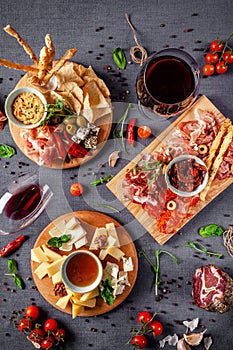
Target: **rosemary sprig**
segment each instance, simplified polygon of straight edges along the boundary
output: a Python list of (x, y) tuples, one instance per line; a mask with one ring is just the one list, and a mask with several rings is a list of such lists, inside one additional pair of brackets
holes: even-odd
[(161, 284), (159, 276), (160, 270), (160, 256), (162, 253), (166, 254), (171, 258), (174, 263), (178, 264), (179, 263), (179, 259), (176, 256), (169, 252), (165, 250), (161, 250), (159, 249), (160, 250), (155, 250), (155, 265), (145, 252), (144, 250), (139, 250), (138, 253), (139, 257), (142, 256), (143, 256), (152, 268), (152, 269), (155, 274), (155, 296), (159, 295), (158, 294), (158, 286)]
[(211, 256), (215, 256), (220, 259), (223, 255), (221, 254), (210, 251), (208, 251), (206, 247), (202, 244), (199, 242), (192, 241), (188, 241), (188, 242), (182, 245), (174, 247), (176, 248), (183, 247), (189, 247), (199, 252), (204, 253), (207, 255)]
[(125, 145), (124, 136), (124, 129), (125, 121), (127, 117), (129, 111), (131, 107), (131, 103), (130, 105), (129, 103), (126, 110), (120, 119), (117, 123), (117, 124), (113, 131), (113, 137), (114, 139), (121, 138), (122, 146), (124, 151), (127, 153), (127, 150)]
[(114, 176), (115, 175), (110, 174), (103, 178), (101, 177), (98, 179), (90, 183), (91, 186), (98, 186), (98, 185), (103, 183), (106, 182), (110, 181)]
[(112, 206), (107, 204), (101, 203), (103, 204), (100, 204), (94, 207), (98, 208), (101, 207), (102, 207), (110, 209), (118, 213), (120, 213), (120, 211)]

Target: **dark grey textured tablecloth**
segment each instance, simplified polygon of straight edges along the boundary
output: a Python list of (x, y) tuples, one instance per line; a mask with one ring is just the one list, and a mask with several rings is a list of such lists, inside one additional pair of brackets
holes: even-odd
[[(1, 296), (0, 316), (1, 320), (0, 337), (0, 349), (32, 349), (26, 337), (15, 329), (9, 320), (14, 310), (19, 310), (34, 302), (41, 308), (43, 316), (56, 318), (67, 331), (68, 335), (63, 349), (89, 349), (98, 350), (130, 348), (126, 343), (130, 335), (130, 329), (137, 326), (137, 313), (143, 310), (160, 313), (158, 318), (164, 325), (163, 336), (176, 333), (181, 337), (185, 329), (181, 321), (200, 317), (200, 324), (207, 328), (207, 335), (213, 338), (212, 350), (233, 350), (232, 333), (233, 318), (231, 311), (222, 315), (213, 314), (191, 305), (191, 287), (190, 283), (195, 268), (203, 264), (214, 263), (233, 276), (232, 259), (224, 248), (222, 238), (210, 238), (201, 242), (209, 244), (210, 249), (224, 254), (223, 259), (212, 258), (197, 254), (189, 248), (174, 249), (173, 247), (198, 238), (198, 230), (200, 226), (210, 223), (216, 223), (227, 229), (232, 223), (232, 185), (224, 191), (182, 229), (183, 235), (176, 235), (163, 247), (181, 258), (181, 263), (177, 266), (172, 263), (166, 255), (161, 257), (161, 269), (162, 289), (170, 290), (159, 303), (155, 301), (153, 287), (153, 275), (146, 261), (140, 257), (137, 281), (129, 297), (123, 303), (108, 314), (90, 318), (83, 317), (72, 320), (70, 316), (57, 310), (47, 303), (35, 289), (31, 278), (30, 251), (38, 235), (51, 220), (67, 210), (95, 210), (100, 201), (120, 208), (121, 214), (100, 208), (99, 210), (111, 216), (124, 225), (135, 240), (136, 248), (144, 248), (153, 260), (155, 250), (160, 247), (155, 241), (115, 198), (105, 186), (86, 191), (82, 199), (69, 196), (69, 186), (76, 177), (86, 183), (93, 178), (92, 172), (101, 172), (97, 164), (106, 162), (111, 144), (111, 139), (101, 153), (91, 162), (79, 168), (62, 171), (47, 169), (41, 169), (18, 150), (16, 155), (8, 160), (0, 159), (0, 183), (12, 177), (14, 173), (30, 169), (55, 180), (55, 187), (61, 184), (64, 191), (59, 208), (59, 196), (55, 197), (57, 202), (51, 201), (48, 210), (41, 215), (37, 221), (21, 232), (29, 237), (21, 249), (11, 256), (18, 261), (19, 273), (26, 282), (26, 287), (23, 291), (16, 288), (11, 279), (3, 276), (7, 269), (7, 258), (2, 258), (0, 262)], [(111, 58), (111, 53), (115, 47), (123, 48), (129, 62), (131, 59), (129, 53), (130, 47), (135, 45), (132, 32), (124, 16), (127, 12), (136, 29), (139, 42), (151, 53), (166, 47), (182, 48), (194, 56), (201, 67), (204, 63), (204, 50), (212, 40), (219, 38), (226, 40), (233, 28), (232, 17), (233, 5), (231, 0), (215, 1), (188, 1), (184, 0), (170, 1), (166, 0), (160, 1), (147, 0), (141, 1), (69, 1), (65, 0), (49, 1), (9, 1), (1, 3), (0, 20), (0, 57), (30, 65), (30, 60), (16, 41), (2, 30), (9, 23), (25, 38), (37, 54), (44, 44), (44, 35), (50, 32), (56, 47), (56, 58), (60, 57), (69, 47), (79, 48), (74, 61), (86, 66), (92, 65), (97, 74), (104, 79), (111, 91), (112, 99), (118, 110), (124, 109), (129, 101), (136, 107), (135, 78), (139, 68), (137, 64), (128, 64), (127, 69), (119, 75)], [(224, 115), (232, 118), (232, 105), (233, 95), (232, 82), (233, 70), (230, 66), (228, 74), (201, 79), (200, 94), (206, 95)], [(1, 110), (8, 93), (13, 89), (23, 72), (0, 67), (0, 92)], [(150, 125), (155, 137), (167, 126), (167, 122), (154, 122), (137, 113), (137, 123)], [(6, 143), (16, 148), (7, 124), (4, 130), (0, 132), (0, 143)], [(149, 140), (143, 145), (138, 145), (128, 159), (120, 161), (114, 170), (116, 174)], [(1, 247), (18, 235), (10, 236), (0, 236)], [(149, 342), (148, 349), (158, 348), (158, 341), (161, 337)], [(105, 70), (106, 64), (115, 69), (115, 73)], [(101, 171), (107, 175), (109, 170), (104, 166)], [(120, 117), (114, 112), (114, 122)], [(195, 348), (203, 350), (203, 344)], [(174, 348), (166, 345), (166, 349)]]

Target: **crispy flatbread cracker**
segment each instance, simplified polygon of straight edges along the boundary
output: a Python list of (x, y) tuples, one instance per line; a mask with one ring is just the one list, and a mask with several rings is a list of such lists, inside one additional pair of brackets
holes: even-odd
[(37, 67), (30, 66), (24, 65), (17, 63), (12, 62), (5, 59), (0, 58), (0, 65), (5, 67), (17, 70), (22, 70), (28, 72), (34, 73), (37, 74), (39, 70), (38, 69)]
[(39, 60), (31, 48), (24, 39), (20, 36), (16, 30), (9, 25), (7, 25), (4, 29), (5, 33), (6, 32), (13, 37), (15, 37), (20, 45), (24, 48), (25, 51), (30, 57), (34, 62), (37, 65), (39, 61)]
[(207, 185), (204, 189), (200, 194), (200, 198), (203, 202), (204, 201), (212, 183), (221, 164), (223, 159), (224, 155), (233, 139), (233, 127), (231, 124), (228, 129), (228, 131), (220, 147), (218, 154), (215, 159), (210, 170), (209, 177), (209, 179)]
[(87, 94), (89, 97), (89, 99), (90, 107), (96, 106), (94, 107), (107, 107), (108, 105), (108, 103), (105, 98), (98, 86), (96, 82), (94, 80), (90, 80), (92, 81), (87, 82), (83, 88), (84, 99), (85, 98)]
[(82, 65), (78, 64), (74, 66), (74, 69), (77, 75), (81, 77), (81, 78), (85, 75), (87, 68)]
[(75, 69), (75, 66), (73, 62), (66, 62), (64, 66), (56, 73), (56, 75), (58, 82), (58, 89), (62, 90), (62, 84), (66, 83), (67, 82), (74, 82), (80, 87), (84, 86), (84, 82), (82, 78), (77, 73)]
[(81, 104), (83, 103), (83, 90), (79, 87), (77, 83), (75, 82), (69, 81), (71, 82), (66, 82), (62, 84), (58, 90), (59, 91), (67, 92), (69, 96), (69, 94), (71, 94), (77, 99), (78, 99)]
[(83, 78), (85, 83), (87, 83), (91, 81), (95, 81), (95, 82), (98, 86), (102, 93), (105, 98), (108, 98), (110, 96), (110, 92), (105, 83), (102, 79), (98, 78), (97, 76), (93, 78), (88, 76), (83, 75), (85, 76)]
[(228, 128), (231, 124), (231, 120), (230, 119), (226, 119), (222, 125), (218, 133), (211, 146), (209, 151), (209, 155), (206, 161), (206, 165), (208, 170), (210, 169), (214, 158), (219, 147), (221, 142), (222, 138), (226, 132)]

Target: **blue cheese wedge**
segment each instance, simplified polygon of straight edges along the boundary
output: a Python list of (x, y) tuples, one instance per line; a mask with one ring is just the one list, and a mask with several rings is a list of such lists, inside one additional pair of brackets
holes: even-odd
[(126, 272), (133, 271), (134, 269), (133, 260), (132, 262), (132, 257), (126, 257), (124, 256), (122, 257), (123, 261), (123, 270)]
[(95, 250), (102, 249), (107, 247), (108, 239), (108, 234), (106, 230), (106, 228), (102, 227), (97, 227), (93, 236), (90, 246), (89, 250)]

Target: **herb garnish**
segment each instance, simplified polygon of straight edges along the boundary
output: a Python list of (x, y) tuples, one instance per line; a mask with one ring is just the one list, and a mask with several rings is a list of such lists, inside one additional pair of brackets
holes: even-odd
[(9, 158), (13, 156), (16, 152), (14, 148), (5, 144), (0, 144), (0, 157), (3, 158)]
[(113, 131), (113, 137), (114, 139), (119, 138), (121, 138), (123, 150), (127, 153), (127, 152), (124, 139), (124, 127), (125, 121), (128, 115), (128, 113), (131, 107), (131, 103), (130, 105), (129, 103), (126, 110), (120, 119), (117, 123), (117, 124)]
[(110, 279), (106, 279), (101, 283), (101, 287), (102, 289), (100, 294), (101, 296), (108, 305), (112, 305), (115, 299), (114, 298), (112, 285)]
[(52, 104), (47, 104), (46, 106), (46, 110), (47, 114), (45, 118), (41, 121), (40, 126), (43, 126), (51, 120), (51, 119), (56, 117), (57, 118), (66, 119), (73, 116), (75, 113), (72, 109), (67, 107), (64, 102), (63, 102), (60, 100), (56, 100), (56, 103)]
[(17, 284), (15, 285), (21, 289), (25, 288), (24, 287), (24, 284), (22, 280), (19, 276), (15, 274), (15, 272), (17, 269), (17, 264), (15, 260), (13, 259), (8, 259), (8, 270), (11, 272), (4, 275), (7, 276), (12, 276), (15, 284)]
[(101, 177), (97, 180), (94, 181), (89, 184), (92, 186), (96, 186), (105, 182), (107, 182), (111, 180), (114, 176), (115, 175), (110, 174), (103, 178)]
[(222, 254), (212, 252), (207, 250), (207, 248), (202, 244), (200, 242), (188, 241), (187, 243), (179, 246), (174, 247), (176, 248), (183, 247), (188, 247), (192, 248), (197, 251), (203, 253), (207, 254), (205, 255), (215, 256), (220, 259), (222, 256)]
[(62, 243), (66, 243), (71, 239), (71, 235), (70, 234), (68, 235), (63, 235), (59, 237), (54, 237), (50, 238), (47, 242), (47, 245), (51, 247), (55, 247), (60, 248), (62, 245)]
[(101, 207), (102, 207), (110, 209), (118, 213), (120, 213), (120, 211), (114, 207), (110, 205), (102, 203), (94, 207), (98, 207), (96, 208)]
[(126, 64), (127, 64), (126, 58), (122, 49), (118, 47), (117, 49), (116, 47), (112, 53), (112, 56), (115, 63), (120, 69), (124, 69), (126, 68)]
[(168, 255), (172, 260), (173, 262), (177, 264), (179, 263), (179, 259), (176, 256), (169, 252), (165, 250), (162, 250), (158, 249), (160, 250), (155, 250), (155, 257), (156, 261), (155, 264), (154, 264), (145, 252), (144, 250), (139, 250), (138, 253), (139, 257), (142, 256), (144, 257), (151, 267), (152, 269), (155, 274), (155, 296), (159, 295), (158, 294), (158, 287), (160, 284), (161, 283), (159, 278), (160, 268), (160, 257), (159, 259), (160, 254), (164, 253)]
[(220, 226), (216, 224), (211, 224), (204, 226), (200, 228), (199, 232), (200, 236), (204, 237), (205, 238), (212, 236), (218, 236), (222, 235), (224, 231), (221, 226)]

